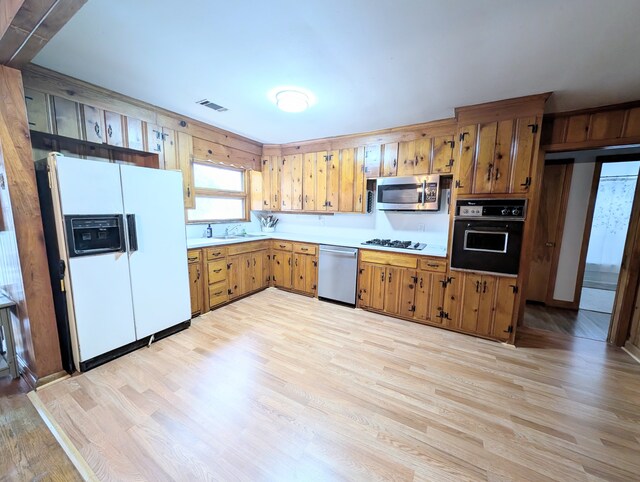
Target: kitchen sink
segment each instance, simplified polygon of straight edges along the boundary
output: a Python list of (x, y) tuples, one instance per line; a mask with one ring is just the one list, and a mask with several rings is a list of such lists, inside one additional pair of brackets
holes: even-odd
[(219, 240), (238, 239), (245, 238), (262, 237), (266, 235), (262, 234), (251, 234), (245, 233), (247, 234), (239, 235), (226, 235), (214, 236), (209, 239)]

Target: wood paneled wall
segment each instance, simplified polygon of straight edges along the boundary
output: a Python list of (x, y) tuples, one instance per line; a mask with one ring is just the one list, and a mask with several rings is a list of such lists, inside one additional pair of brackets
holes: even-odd
[(62, 370), (59, 346), (40, 210), (21, 76), (19, 71), (0, 65), (0, 91), (2, 98), (0, 105), (0, 144), (2, 151), (2, 161), (1, 172), (5, 180), (4, 187), (0, 192), (6, 228), (1, 234), (2, 240), (0, 247), (3, 256), (1, 280), (2, 286), (19, 304), (13, 327), (20, 362), (28, 380), (35, 384), (39, 379), (56, 373)]

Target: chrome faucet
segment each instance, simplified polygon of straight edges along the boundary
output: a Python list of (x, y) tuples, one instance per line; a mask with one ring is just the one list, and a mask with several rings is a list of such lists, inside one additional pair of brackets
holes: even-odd
[(237, 225), (235, 225), (230, 228), (227, 226), (225, 229), (225, 236), (228, 236), (232, 234), (236, 231), (241, 227), (238, 223)]

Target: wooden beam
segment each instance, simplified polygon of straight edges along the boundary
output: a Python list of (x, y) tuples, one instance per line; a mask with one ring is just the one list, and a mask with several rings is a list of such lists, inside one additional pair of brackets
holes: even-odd
[[(20, 68), (29, 63), (49, 41), (75, 14), (88, 0), (25, 0), (21, 2), (10, 0), (10, 3), (23, 3), (14, 15), (10, 24), (0, 39), (0, 63), (16, 68)], [(7, 6), (9, 14), (12, 10)]]

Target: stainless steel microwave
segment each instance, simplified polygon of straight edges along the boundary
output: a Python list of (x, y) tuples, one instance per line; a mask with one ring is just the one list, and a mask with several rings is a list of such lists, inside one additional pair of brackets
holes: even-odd
[(378, 183), (377, 192), (377, 205), (379, 210), (412, 211), (438, 211), (440, 207), (440, 175), (420, 175), (422, 176), (378, 178), (377, 183)]

